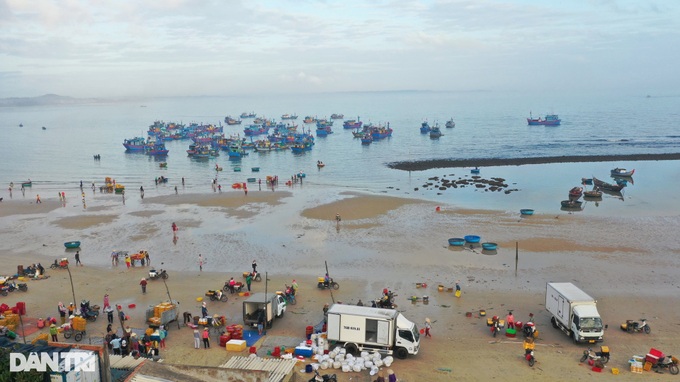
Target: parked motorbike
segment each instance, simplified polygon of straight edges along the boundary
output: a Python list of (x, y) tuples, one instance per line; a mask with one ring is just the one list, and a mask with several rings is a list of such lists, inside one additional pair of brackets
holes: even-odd
[(587, 360), (590, 359), (594, 361), (594, 363), (600, 362), (605, 365), (609, 360), (610, 354), (607, 346), (602, 346), (601, 351), (597, 352), (593, 352), (591, 347), (583, 351), (583, 355), (580, 360), (581, 364)]
[(90, 302), (87, 300), (83, 300), (80, 305), (81, 307), (80, 311), (80, 315), (87, 320), (92, 322), (96, 321), (99, 315), (100, 306), (96, 305), (90, 306)]
[(287, 285), (285, 285), (285, 287), (284, 298), (287, 304), (296, 305), (297, 302), (292, 288)]
[(319, 371), (315, 370), (315, 375), (307, 382), (337, 382), (337, 379), (336, 374), (327, 374), (322, 376), (317, 372)]
[(208, 290), (205, 295), (209, 297), (210, 301), (217, 301), (226, 302), (229, 300), (228, 299), (227, 295), (220, 290)]
[(639, 322), (632, 320), (627, 320), (625, 324), (621, 324), (621, 329), (630, 333), (639, 332), (643, 332), (647, 334), (651, 334), (651, 328), (643, 317)]
[(527, 350), (525, 353), (525, 358), (527, 361), (530, 367), (533, 367), (535, 363), (534, 350)]
[(168, 277), (167, 271), (162, 269), (158, 271), (154, 269), (151, 269), (149, 272), (149, 279), (154, 280), (161, 278), (164, 279), (168, 279), (169, 275)]
[(663, 369), (668, 369), (671, 374), (676, 375), (680, 372), (680, 368), (678, 366), (678, 362), (675, 358), (669, 355), (659, 359), (656, 364), (651, 367), (657, 372)]
[(21, 283), (17, 284), (13, 282), (6, 284), (7, 292), (12, 292), (18, 290), (24, 292), (28, 290), (27, 284), (25, 283)]
[(67, 269), (69, 264), (68, 259), (64, 258), (63, 258), (60, 260), (55, 259), (54, 263), (50, 265), (50, 268), (53, 269)]
[(240, 282), (237, 282), (234, 284), (233, 291), (229, 284), (229, 281), (225, 281), (225, 283), (223, 287), (223, 291), (225, 292), (236, 293), (241, 292), (244, 286), (244, 284)]
[(336, 290), (340, 288), (338, 283), (333, 281), (333, 278), (329, 278), (328, 282), (325, 281), (323, 277), (319, 277), (317, 287), (320, 289), (332, 289)]
[[(253, 281), (260, 282), (262, 279), (261, 274), (258, 272), (250, 272), (250, 273), (251, 276)], [(244, 274), (244, 278), (245, 277), (249, 272), (245, 272)]]

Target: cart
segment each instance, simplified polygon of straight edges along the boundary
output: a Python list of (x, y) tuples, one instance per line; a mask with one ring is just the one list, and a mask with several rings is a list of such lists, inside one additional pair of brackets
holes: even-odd
[(70, 325), (64, 326), (62, 335), (63, 333), (64, 338), (69, 339), (72, 335), (77, 342), (81, 341), (83, 337), (86, 333), (86, 322), (87, 322), (84, 318), (80, 317), (74, 317)]

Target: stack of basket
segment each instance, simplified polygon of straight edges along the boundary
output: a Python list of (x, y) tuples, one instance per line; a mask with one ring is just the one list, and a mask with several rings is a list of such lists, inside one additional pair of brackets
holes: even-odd
[(176, 306), (173, 304), (168, 302), (164, 302), (164, 303), (159, 304), (154, 307), (154, 317), (160, 318), (161, 317), (163, 312), (173, 309)]
[(242, 339), (243, 337), (243, 326), (241, 325), (234, 324), (226, 327), (227, 333), (229, 333), (231, 339)]
[(86, 331), (86, 320), (85, 318), (77, 316), (73, 318), (72, 323), (73, 329), (77, 331)]

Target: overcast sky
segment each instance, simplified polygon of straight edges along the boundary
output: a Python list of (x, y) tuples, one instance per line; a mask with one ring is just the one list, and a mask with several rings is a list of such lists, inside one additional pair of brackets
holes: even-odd
[(596, 91), (662, 95), (679, 93), (680, 75), (680, 1), (676, 0), (505, 0), (337, 1), (291, 0), (265, 1), (251, 0), (0, 0), (0, 97), (25, 97), (52, 93), (77, 97), (188, 95), (221, 95), (355, 91), (418, 90), (466, 91), (470, 90), (513, 91), (536, 88), (573, 93)]

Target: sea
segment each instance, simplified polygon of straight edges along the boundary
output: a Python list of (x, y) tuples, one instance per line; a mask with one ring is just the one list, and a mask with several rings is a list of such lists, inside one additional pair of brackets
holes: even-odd
[[(303, 185), (295, 185), (296, 192), (335, 193), (345, 190), (426, 200), (457, 208), (507, 211), (519, 214), (520, 209), (534, 209), (536, 213), (617, 216), (646, 216), (677, 215), (679, 203), (680, 163), (674, 160), (562, 163), (481, 167), (478, 175), (484, 179), (502, 178), (507, 186), (496, 192), (474, 186), (440, 189), (438, 182), (444, 177), (451, 180), (472, 178), (471, 167), (407, 171), (388, 168), (387, 163), (435, 159), (463, 159), (680, 153), (680, 97), (617, 94), (549, 95), (487, 91), (453, 92), (399, 91), (395, 92), (357, 92), (297, 95), (277, 94), (216, 97), (178, 97), (106, 101), (64, 105), (0, 107), (0, 184), (5, 185), (0, 194), (9, 199), (9, 183), (14, 182), (13, 198), (34, 198), (38, 192), (45, 198), (62, 191), (76, 194), (81, 181), (86, 187), (102, 185), (107, 176), (126, 186), (128, 198), (143, 185), (148, 196), (172, 192), (185, 179), (181, 192), (212, 193), (211, 183), (216, 177), (226, 192), (233, 183), (275, 175), (284, 181), (301, 172), (305, 174)], [(337, 119), (329, 136), (316, 138), (314, 149), (301, 155), (287, 151), (262, 153), (253, 152), (239, 160), (230, 160), (225, 152), (210, 160), (196, 160), (186, 156), (190, 140), (167, 141), (168, 155), (162, 158), (126, 152), (122, 140), (144, 135), (154, 121), (223, 124), (225, 136), (241, 134), (250, 120), (245, 119), (242, 125), (229, 126), (223, 121), (227, 115), (237, 118), (243, 111), (280, 121), (282, 114), (298, 114), (298, 129), (316, 129), (302, 122), (306, 115), (329, 119), (334, 112), (365, 123), (388, 124), (393, 130), (392, 137), (363, 146)], [(636, 170), (621, 195), (604, 195), (601, 201), (585, 201), (580, 209), (564, 211), (560, 204), (572, 187), (581, 186), (581, 179), (595, 177), (613, 182), (609, 171), (616, 167)], [(526, 118), (558, 114), (562, 122), (560, 126), (528, 126)], [(444, 135), (435, 140), (418, 130), (422, 122), (440, 125)], [(19, 189), (21, 181), (32, 180), (33, 186), (22, 195)], [(158, 187), (153, 180), (162, 175), (170, 181)], [(450, 118), (456, 122), (455, 128), (443, 127)], [(317, 169), (316, 163), (321, 160), (327, 166)], [(167, 168), (160, 168), (160, 162), (167, 162)], [(288, 189), (281, 181), (279, 189)]]

